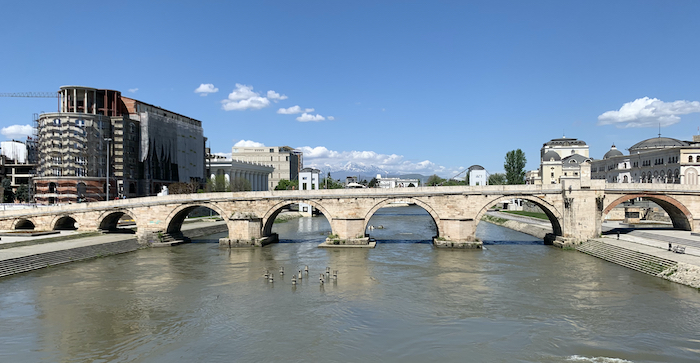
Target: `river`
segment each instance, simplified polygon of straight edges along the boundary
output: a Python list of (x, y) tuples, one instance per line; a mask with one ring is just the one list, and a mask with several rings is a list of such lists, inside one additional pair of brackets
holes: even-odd
[[(529, 236), (487, 223), (479, 223), (478, 236), (485, 241), (484, 250), (435, 249), (429, 242), (436, 229), (429, 215), (418, 207), (381, 208), (369, 224), (385, 227), (370, 232), (378, 241), (376, 249), (321, 249), (316, 247), (331, 229), (323, 216), (274, 224), (282, 242), (263, 248), (219, 249), (214, 235), (174, 248), (150, 249), (30, 272), (0, 280), (0, 362), (428, 362), (697, 362), (700, 358), (700, 293), (694, 289), (642, 274), (580, 253), (550, 247)], [(320, 285), (318, 276), (328, 266), (340, 272), (337, 280)], [(311, 272), (295, 287), (290, 282), (291, 273), (308, 265)], [(262, 276), (265, 269), (274, 272), (274, 283), (267, 282)], [(279, 276), (281, 266), (287, 274)]]

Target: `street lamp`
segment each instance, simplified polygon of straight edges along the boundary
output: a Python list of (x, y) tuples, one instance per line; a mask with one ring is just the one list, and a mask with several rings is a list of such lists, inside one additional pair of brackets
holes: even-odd
[(107, 148), (106, 153), (107, 153), (106, 174), (106, 201), (109, 201), (109, 166), (110, 160), (109, 162), (110, 148), (110, 143), (112, 140), (112, 138), (104, 138), (105, 141), (107, 141)]

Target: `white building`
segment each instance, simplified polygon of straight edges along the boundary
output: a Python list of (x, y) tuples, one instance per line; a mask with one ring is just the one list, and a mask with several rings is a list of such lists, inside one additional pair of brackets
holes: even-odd
[(248, 180), (250, 183), (252, 191), (267, 191), (269, 186), (269, 175), (275, 170), (272, 166), (254, 163), (235, 160), (210, 160), (208, 166), (210, 179), (214, 180), (217, 175), (224, 175), (227, 183), (231, 183), (235, 178), (242, 178)]
[(270, 147), (265, 146), (257, 147), (238, 147), (234, 146), (232, 149), (232, 159), (237, 160), (273, 166), (274, 170), (270, 176), (268, 182), (268, 190), (273, 190), (278, 184), (280, 180), (285, 179), (291, 181), (297, 179), (303, 163), (303, 153), (288, 146)]
[(685, 141), (661, 136), (641, 141), (629, 148), (629, 154), (625, 155), (613, 145), (601, 160), (593, 160), (591, 167), (591, 178), (596, 179), (603, 179), (610, 183), (662, 183), (699, 185), (698, 175), (700, 171), (700, 136), (695, 135), (692, 141)]
[(419, 186), (419, 179), (403, 178), (382, 178), (381, 174), (377, 174), (376, 179), (380, 188), (397, 188), (414, 186), (415, 187)]
[(468, 171), (469, 177), (469, 186), (479, 186), (488, 185), (488, 174), (486, 170), (482, 166), (478, 165), (474, 165), (469, 167)]
[(541, 151), (540, 168), (536, 171), (530, 171), (526, 173), (526, 184), (560, 184), (562, 178), (575, 177), (579, 177), (580, 164), (586, 161), (591, 161), (589, 154), (589, 147), (584, 141), (573, 138), (561, 137), (563, 138), (553, 139), (543, 144)]
[[(320, 170), (311, 168), (303, 168), (299, 173), (299, 190), (319, 190)], [(309, 216), (313, 215), (313, 208), (311, 205), (304, 203), (299, 203), (299, 212), (305, 214)]]

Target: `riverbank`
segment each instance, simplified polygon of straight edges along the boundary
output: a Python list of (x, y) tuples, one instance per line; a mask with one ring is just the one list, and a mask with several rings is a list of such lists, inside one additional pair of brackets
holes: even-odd
[[(608, 234), (582, 243), (573, 247), (578, 251), (638, 271), (691, 287), (700, 289), (700, 236), (696, 236), (688, 231), (657, 229), (647, 229), (627, 230), (623, 229), (620, 234)], [(543, 224), (548, 222), (540, 219), (497, 212), (488, 212), (483, 221), (494, 224), (543, 239), (547, 233), (552, 233), (552, 228)], [(669, 251), (669, 245), (683, 247), (685, 253), (681, 254)], [(606, 230), (610, 230), (623, 227), (616, 222), (607, 223)]]
[[(137, 243), (135, 234), (127, 233), (101, 234), (96, 232), (78, 233), (64, 233), (59, 241), (56, 237), (11, 237), (20, 240), (8, 241), (8, 248), (0, 249), (0, 277), (6, 276), (67, 263), (135, 251), (145, 247)], [(208, 219), (204, 219), (199, 221), (183, 224), (182, 230), (184, 237), (195, 238), (228, 230), (225, 222)]]

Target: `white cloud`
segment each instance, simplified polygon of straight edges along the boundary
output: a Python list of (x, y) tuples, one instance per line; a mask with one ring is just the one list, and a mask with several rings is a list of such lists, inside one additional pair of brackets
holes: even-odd
[(4, 135), (7, 139), (23, 139), (33, 134), (33, 130), (32, 126), (28, 125), (12, 125), (7, 127), (0, 128), (0, 134)]
[(286, 99), (288, 96), (281, 96), (277, 93), (273, 91), (268, 91), (268, 97), (263, 97), (258, 93), (253, 91), (253, 87), (236, 83), (236, 88), (229, 94), (227, 99), (221, 101), (222, 103), (222, 108), (227, 111), (235, 110), (260, 109), (270, 106), (270, 95), (274, 96), (273, 100)]
[(297, 148), (304, 153), (304, 161), (305, 167), (308, 166), (322, 169), (341, 170), (349, 164), (362, 167), (369, 168), (373, 167), (378, 169), (385, 170), (393, 174), (420, 173), (425, 175), (438, 174), (450, 174), (455, 172), (428, 160), (417, 162), (405, 160), (403, 156), (394, 154), (380, 154), (373, 151), (338, 151), (330, 150), (323, 146), (312, 147), (307, 146)]
[(131, 88), (133, 89), (128, 89), (128, 92), (133, 93), (135, 93), (140, 89), (136, 88)]
[(302, 122), (307, 122), (311, 121), (316, 122), (326, 120), (324, 119), (326, 118), (319, 114), (313, 115), (305, 112), (300, 116), (297, 117), (296, 120)]
[(286, 95), (281, 95), (275, 91), (269, 90), (267, 93), (267, 98), (276, 102), (279, 100), (284, 100), (288, 98)]
[(327, 119), (332, 121), (332, 120), (336, 119), (332, 116), (328, 116)]
[(257, 142), (250, 140), (240, 140), (234, 144), (234, 147), (261, 147), (266, 146), (262, 143)]
[(700, 102), (696, 101), (688, 101), (682, 100), (671, 102), (664, 102), (655, 98), (644, 97), (624, 104), (618, 111), (608, 111), (598, 116), (598, 125), (604, 125), (615, 124), (618, 128), (641, 127), (650, 127), (667, 126), (680, 122), (680, 115), (700, 112)]
[(217, 89), (213, 84), (200, 84), (200, 86), (193, 92), (201, 94), (199, 95), (202, 96), (206, 96), (211, 93), (215, 93), (219, 91), (218, 87)]
[(316, 109), (312, 108), (310, 108), (302, 109), (300, 106), (296, 105), (291, 107), (284, 109), (286, 108), (281, 108), (276, 112), (279, 114), (295, 114), (312, 112)]

